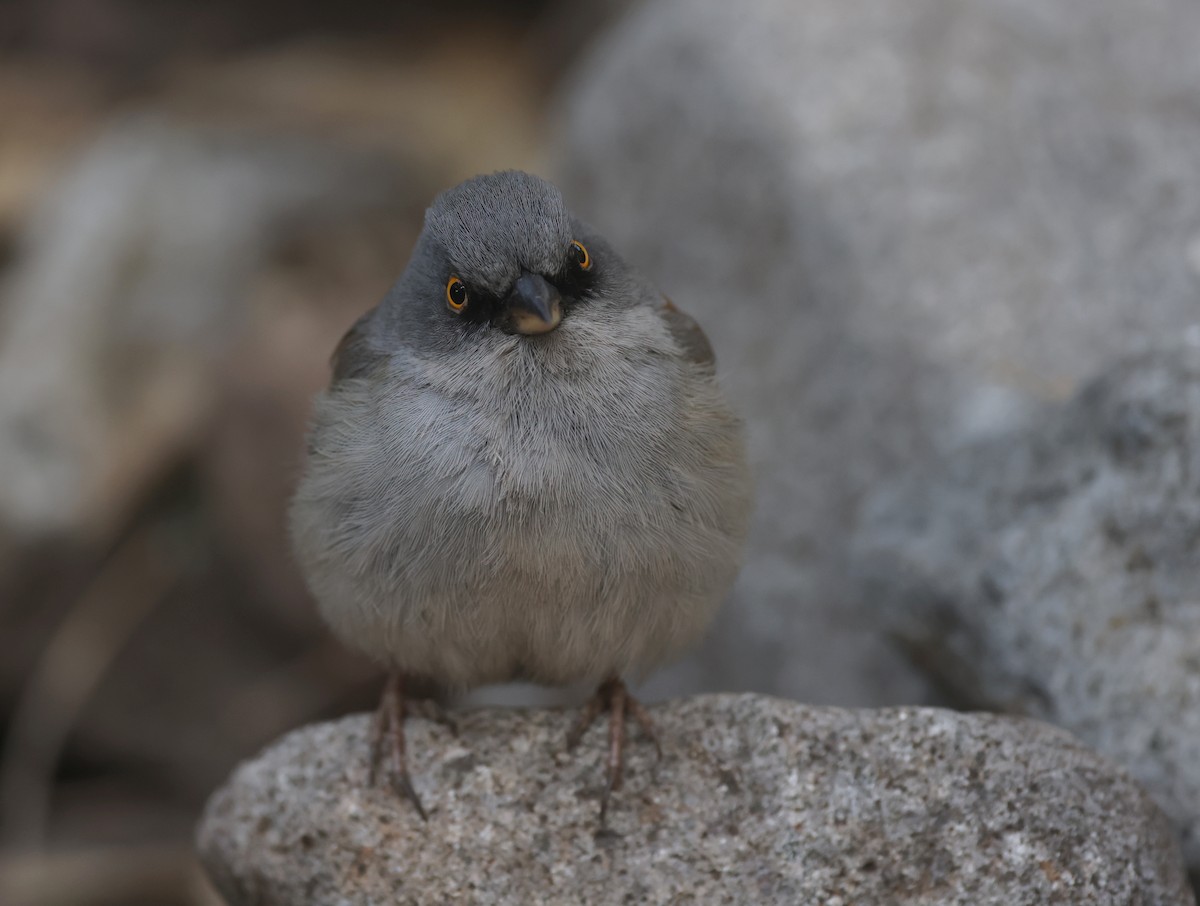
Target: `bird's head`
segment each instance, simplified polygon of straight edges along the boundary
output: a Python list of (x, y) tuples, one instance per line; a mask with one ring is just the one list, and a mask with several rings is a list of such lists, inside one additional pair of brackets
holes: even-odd
[(508, 337), (541, 337), (557, 329), (564, 318), (596, 298), (613, 274), (605, 274), (606, 266), (621, 267), (606, 245), (569, 214), (559, 191), (544, 179), (517, 170), (474, 177), (439, 195), (426, 213), (424, 227), (407, 270), (392, 294), (410, 330), (426, 341), (460, 345), (465, 338), (494, 332)]

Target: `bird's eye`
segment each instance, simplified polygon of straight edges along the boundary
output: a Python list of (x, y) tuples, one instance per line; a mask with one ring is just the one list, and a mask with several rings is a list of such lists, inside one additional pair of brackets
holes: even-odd
[(592, 265), (592, 260), (588, 251), (584, 245), (578, 241), (573, 241), (570, 248), (570, 256), (573, 263), (583, 271), (587, 271), (591, 269)]
[(460, 312), (465, 307), (468, 300), (468, 292), (466, 287), (462, 280), (456, 276), (452, 276), (448, 281), (446, 288), (446, 297), (447, 303), (450, 309), (456, 312)]

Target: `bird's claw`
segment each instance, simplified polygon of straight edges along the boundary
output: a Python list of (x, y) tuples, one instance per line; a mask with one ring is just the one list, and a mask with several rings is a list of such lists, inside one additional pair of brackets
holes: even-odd
[(658, 760), (662, 759), (662, 747), (652, 721), (643, 706), (632, 697), (620, 679), (612, 678), (601, 684), (596, 693), (587, 703), (582, 714), (567, 736), (567, 746), (569, 750), (576, 747), (587, 730), (603, 710), (609, 710), (609, 749), (607, 761), (606, 782), (600, 805), (600, 822), (602, 831), (607, 828), (608, 807), (612, 793), (621, 788), (623, 779), (625, 732), (625, 718), (627, 713), (633, 717), (643, 732), (654, 744)]
[(404, 723), (408, 708), (404, 695), (403, 680), (400, 674), (394, 673), (389, 676), (380, 705), (372, 721), (367, 784), (372, 787), (377, 785), (380, 768), (384, 755), (383, 749), (385, 740), (389, 743), (389, 775), (390, 785), (397, 794), (411, 802), (424, 822), (428, 820), (428, 815), (412, 783), (407, 765)]

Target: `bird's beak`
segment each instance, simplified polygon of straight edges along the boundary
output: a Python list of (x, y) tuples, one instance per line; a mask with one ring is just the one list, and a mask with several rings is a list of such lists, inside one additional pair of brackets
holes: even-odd
[(562, 303), (559, 291), (540, 275), (523, 273), (516, 282), (506, 301), (507, 315), (505, 322), (505, 330), (526, 335), (543, 334), (556, 328), (562, 320)]

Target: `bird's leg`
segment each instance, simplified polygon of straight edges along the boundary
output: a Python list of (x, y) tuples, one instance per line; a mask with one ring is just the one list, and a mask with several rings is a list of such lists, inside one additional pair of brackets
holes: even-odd
[(404, 724), (407, 708), (403, 675), (394, 670), (388, 677), (379, 707), (373, 720), (371, 731), (368, 783), (373, 786), (376, 782), (380, 764), (383, 759), (384, 740), (390, 743), (390, 781), (394, 791), (406, 798), (412, 803), (423, 820), (428, 820), (427, 815), (411, 781), (407, 766)]
[(607, 768), (608, 780), (601, 806), (601, 823), (605, 822), (608, 803), (612, 792), (620, 789), (623, 778), (623, 751), (625, 736), (624, 717), (626, 696), (622, 687), (613, 691), (610, 700), (609, 725), (609, 748)]
[(647, 712), (629, 693), (623, 682), (616, 676), (602, 683), (593, 697), (588, 701), (580, 718), (568, 735), (568, 748), (574, 748), (599, 714), (606, 708), (609, 712), (609, 748), (607, 762), (607, 782), (601, 805), (601, 824), (605, 823), (609, 798), (612, 792), (620, 789), (623, 777), (623, 756), (625, 740), (625, 718), (627, 713), (635, 719), (646, 736), (654, 743), (659, 758), (662, 754), (660, 742)]
[(391, 686), (390, 679), (385, 685), (381, 700), (372, 717), (370, 731), (367, 785), (373, 788), (376, 784), (379, 765), (382, 759), (382, 753), (383, 743), (389, 727), (390, 696)]

